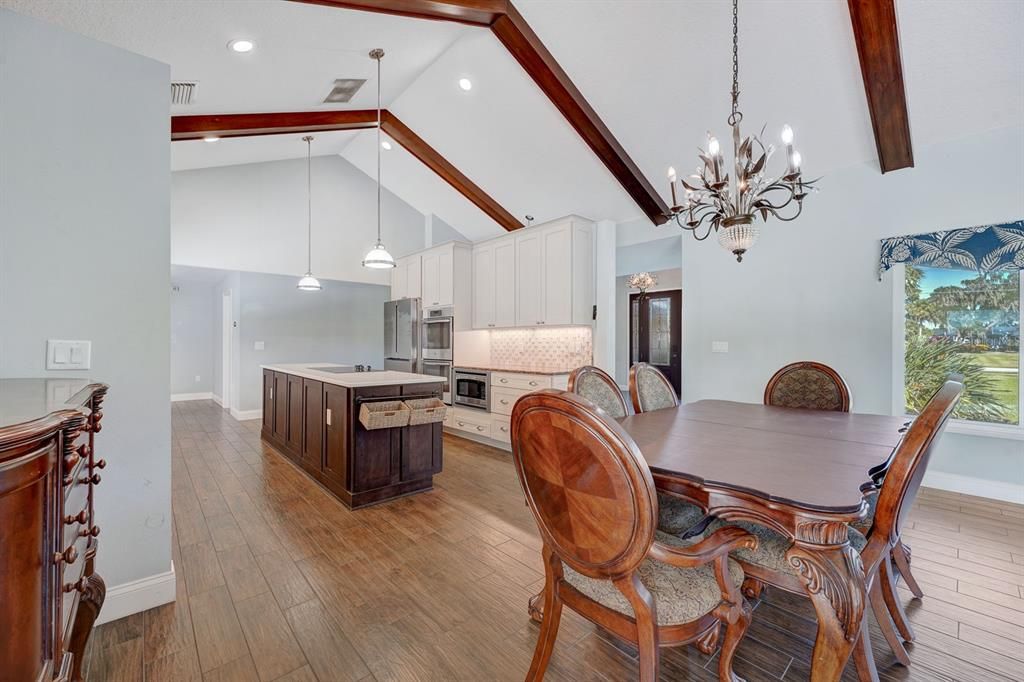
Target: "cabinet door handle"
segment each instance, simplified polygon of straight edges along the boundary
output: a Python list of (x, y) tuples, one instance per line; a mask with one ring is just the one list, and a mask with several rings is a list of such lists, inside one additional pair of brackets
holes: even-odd
[(481, 426), (476, 426), (477, 430), (482, 432), (483, 431), (485, 430), (485, 427)]
[(328, 408), (327, 410), (326, 408), (326, 423), (327, 427), (332, 425), (332, 410)]
[(500, 381), (502, 383), (508, 383), (508, 380), (504, 378), (501, 378)]
[(269, 391), (269, 400), (273, 400), (274, 398), (273, 392), (274, 394), (273, 388), (270, 388)]
[(457, 422), (460, 427), (464, 427), (465, 425), (465, 423), (461, 421), (459, 421)]
[(539, 384), (535, 381), (530, 381), (529, 384), (531, 386), (536, 386)]
[(509, 404), (507, 400), (501, 398), (500, 403), (504, 405), (508, 405)]
[(502, 426), (501, 425), (500, 430), (503, 432), (507, 432), (509, 431), (508, 427)]

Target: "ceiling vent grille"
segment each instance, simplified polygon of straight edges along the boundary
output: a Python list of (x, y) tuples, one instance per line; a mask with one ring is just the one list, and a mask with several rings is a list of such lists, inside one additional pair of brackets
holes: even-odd
[(198, 82), (183, 81), (171, 83), (171, 105), (188, 105), (193, 103), (196, 91), (198, 86)]
[(336, 79), (331, 90), (322, 102), (325, 103), (348, 103), (366, 81), (366, 79)]

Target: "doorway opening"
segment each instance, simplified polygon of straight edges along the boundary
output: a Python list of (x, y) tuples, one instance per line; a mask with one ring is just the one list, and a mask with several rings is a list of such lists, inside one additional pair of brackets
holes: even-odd
[(232, 295), (231, 290), (226, 290), (222, 297), (222, 320), (221, 339), (222, 343), (221, 356), (221, 389), (222, 408), (229, 409), (232, 404), (230, 391), (231, 381), (231, 354), (233, 323), (232, 308), (233, 310)]
[(630, 365), (640, 362), (646, 362), (658, 368), (669, 380), (676, 392), (677, 396), (681, 396), (681, 315), (682, 295), (680, 289), (631, 294), (629, 298), (629, 351)]

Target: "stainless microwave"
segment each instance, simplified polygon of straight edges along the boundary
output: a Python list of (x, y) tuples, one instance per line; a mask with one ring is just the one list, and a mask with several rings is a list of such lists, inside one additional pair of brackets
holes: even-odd
[(455, 368), (454, 372), (452, 401), (454, 405), (467, 407), (489, 411), (490, 407), (490, 373), (486, 371), (461, 368)]

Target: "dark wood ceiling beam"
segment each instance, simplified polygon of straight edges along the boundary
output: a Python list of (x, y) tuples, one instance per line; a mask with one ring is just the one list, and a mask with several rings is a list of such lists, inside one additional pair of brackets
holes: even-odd
[(914, 166), (909, 119), (901, 60), (896, 11), (893, 0), (848, 0), (850, 14), (882, 173)]
[(504, 228), (509, 231), (523, 227), (522, 223), (500, 205), (445, 158), (390, 112), (385, 111), (381, 129), (390, 137), (437, 174), (457, 191), (497, 222)]
[(573, 127), (652, 222), (663, 225), (669, 218), (670, 209), (554, 58), (509, 0), (291, 0), (298, 2), (385, 13), (423, 19), (444, 20), (488, 27)]
[(206, 136), (232, 137), (342, 130), (354, 130), (376, 127), (377, 110), (350, 110), (340, 111), (290, 112), (172, 116), (171, 127), (171, 140), (201, 139)]
[[(171, 116), (171, 141), (195, 140), (210, 135), (222, 137), (240, 137), (303, 133), (323, 131), (371, 129), (376, 128), (377, 110), (349, 110), (341, 111)], [(394, 115), (385, 109), (382, 113), (382, 131), (505, 229), (509, 231), (520, 228), (523, 224)]]

